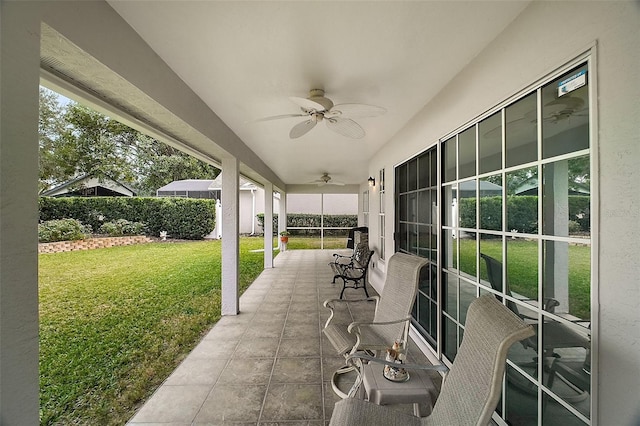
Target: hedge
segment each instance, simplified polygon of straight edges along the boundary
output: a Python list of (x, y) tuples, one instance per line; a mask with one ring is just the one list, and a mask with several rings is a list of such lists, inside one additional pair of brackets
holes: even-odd
[[(321, 224), (321, 215), (314, 214), (287, 213), (287, 228), (292, 227), (320, 228)], [(357, 215), (324, 215), (324, 227), (351, 228), (358, 226), (358, 220)], [(319, 235), (318, 229), (309, 229), (307, 230), (288, 230), (293, 235)], [(273, 229), (274, 235), (277, 235), (278, 223), (278, 214), (273, 214)], [(257, 214), (259, 224), (264, 230), (264, 214)]]
[(215, 228), (215, 200), (201, 199), (134, 197), (66, 197), (62, 198), (40, 197), (39, 201), (40, 221), (69, 218), (76, 219), (98, 231), (104, 223), (121, 219), (133, 222), (143, 222), (147, 226), (148, 235), (158, 236), (161, 231), (166, 231), (170, 238), (187, 239), (201, 239)]
[[(538, 196), (508, 196), (507, 201), (507, 215), (508, 221), (506, 230), (516, 230), (521, 233), (538, 233)], [(502, 230), (502, 196), (482, 197), (480, 201), (480, 229)], [(588, 232), (590, 224), (590, 196), (569, 196), (569, 218), (571, 222), (576, 222), (579, 226), (576, 232)], [(465, 228), (475, 228), (475, 218), (476, 198), (464, 198), (458, 203), (460, 227)]]

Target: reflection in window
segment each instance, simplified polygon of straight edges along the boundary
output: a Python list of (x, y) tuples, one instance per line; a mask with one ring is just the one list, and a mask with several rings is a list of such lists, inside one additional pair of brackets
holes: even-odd
[[(536, 335), (523, 340), (518, 343), (511, 346), (508, 353), (508, 359), (522, 371), (527, 376), (531, 379), (537, 380), (539, 371), (541, 364), (541, 360), (545, 361), (541, 355), (538, 346), (539, 315), (536, 311), (525, 306), (519, 303), (507, 300), (506, 305), (511, 311), (522, 318), (535, 329)], [(525, 381), (519, 380), (515, 377), (510, 377), (510, 381), (515, 384), (525, 392), (529, 392), (538, 393), (534, 386), (530, 380)]]
[(543, 233), (547, 235), (564, 236), (590, 236), (590, 165), (588, 155), (576, 158), (548, 163), (543, 166)]
[(590, 259), (591, 251), (589, 246), (585, 244), (572, 244), (562, 241), (544, 241), (543, 248), (543, 298), (553, 298), (557, 303), (554, 313), (559, 314), (569, 314), (571, 319), (581, 319), (588, 322), (591, 316), (590, 299), (590, 279), (591, 263)]
[(536, 117), (537, 105), (537, 94), (534, 92), (505, 108), (506, 129), (505, 127), (506, 141), (506, 167), (510, 167), (535, 161), (537, 160), (537, 121)]
[(431, 224), (431, 215), (432, 211), (431, 202), (431, 191), (427, 189), (428, 190), (423, 190), (418, 193), (418, 222), (427, 224)]
[(418, 168), (418, 164), (417, 159), (414, 159), (409, 162), (407, 166), (407, 191), (414, 191), (417, 187)]
[[(558, 358), (554, 358), (550, 366), (546, 383), (548, 388), (556, 395), (569, 404), (581, 414), (588, 418), (591, 410), (590, 404), (591, 384), (591, 362), (590, 349), (577, 347), (570, 349), (557, 351), (564, 353)], [(560, 409), (559, 403), (556, 408), (551, 409), (549, 413), (544, 413), (545, 424), (582, 424), (580, 423), (573, 423), (572, 416), (566, 408)]]
[(443, 143), (442, 147), (443, 165), (443, 182), (448, 182), (456, 179), (456, 166), (457, 162), (456, 157), (456, 136)]
[(471, 233), (463, 231), (459, 231), (460, 236), (458, 239), (460, 254), (459, 253), (460, 265), (460, 273), (470, 279), (476, 282), (476, 270), (477, 272), (476, 261), (477, 257), (476, 252), (476, 233)]
[(458, 278), (452, 274), (444, 273), (443, 275), (446, 280), (443, 280), (443, 286), (444, 310), (451, 318), (456, 319), (458, 318), (457, 312), (458, 300)]
[(476, 297), (476, 286), (464, 280), (460, 280), (460, 304), (459, 308), (460, 316), (460, 324), (465, 325), (468, 308), (471, 303)]
[[(589, 132), (588, 81), (585, 65), (563, 75), (542, 88), (542, 121), (543, 139), (542, 144), (543, 158), (548, 158), (589, 148)], [(568, 93), (562, 90), (562, 83), (572, 78), (584, 85)]]
[(506, 240), (507, 254), (507, 291), (517, 298), (531, 304), (537, 305), (538, 297), (538, 241), (525, 238), (509, 238)]
[[(418, 233), (417, 254), (422, 257), (432, 258), (431, 248), (432, 246), (432, 227), (428, 225), (424, 225), (420, 224), (418, 227)], [(435, 248), (435, 243), (433, 247)]]
[(537, 234), (538, 228), (538, 178), (537, 167), (531, 167), (514, 171), (506, 174), (507, 196), (507, 231), (532, 234)]
[(476, 179), (468, 181), (462, 182), (459, 185), (459, 196), (458, 205), (459, 225), (462, 228), (476, 228), (476, 204), (477, 200)]
[(487, 230), (491, 230), (502, 231), (502, 176), (499, 174), (483, 178), (479, 181), (480, 201), (479, 206), (480, 228)]
[(502, 238), (498, 236), (489, 234), (480, 234), (480, 279), (481, 284), (489, 286), (499, 292), (503, 292), (502, 279), (503, 273), (502, 250)]
[(500, 111), (480, 122), (478, 126), (478, 137), (479, 141), (478, 145), (479, 159), (479, 174), (483, 174), (501, 169), (502, 165), (502, 122), (501, 124), (502, 115)]
[(444, 256), (445, 256), (443, 268), (446, 268), (452, 270), (456, 270), (458, 267), (458, 252), (457, 247), (458, 239), (454, 238), (454, 234), (453, 230), (448, 229), (444, 230), (444, 234), (442, 244)]
[[(583, 426), (586, 424), (579, 419), (567, 409), (551, 397), (545, 394), (543, 397), (545, 398), (545, 409), (543, 412), (543, 418), (542, 423), (546, 426)], [(588, 405), (589, 398), (585, 399), (585, 401)]]
[(444, 354), (449, 360), (453, 362), (457, 353), (458, 344), (457, 343), (457, 327), (456, 323), (449, 318), (444, 315), (444, 337)]
[(474, 176), (476, 173), (476, 131), (475, 126), (460, 133), (458, 137), (458, 143), (459, 147), (458, 152), (458, 156), (459, 172), (458, 179), (463, 179), (467, 177)]
[(531, 382), (525, 377), (508, 364), (506, 372), (505, 410), (504, 417), (508, 424), (521, 426), (537, 426), (538, 422), (537, 411), (538, 404), (537, 397), (537, 386)]
[(444, 186), (442, 193), (442, 203), (444, 207), (442, 210), (443, 220), (443, 226), (457, 226), (457, 219), (458, 213), (457, 204), (457, 186)]
[(426, 188), (430, 186), (430, 179), (431, 155), (431, 151), (427, 151), (421, 155), (418, 159), (418, 188), (421, 189)]

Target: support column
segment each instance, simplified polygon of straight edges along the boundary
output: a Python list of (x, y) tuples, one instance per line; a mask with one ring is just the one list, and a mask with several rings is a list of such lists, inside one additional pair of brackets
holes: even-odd
[(0, 422), (4, 425), (37, 425), (39, 420), (38, 335), (38, 297), (37, 234), (38, 212), (37, 196), (38, 186), (38, 120), (40, 56), (40, 17), (37, 3), (26, 2), (0, 1), (0, 45), (2, 57), (0, 64)]
[(221, 310), (222, 315), (237, 315), (239, 311), (239, 160), (234, 157), (223, 157), (222, 162), (222, 186), (221, 197), (223, 238), (222, 239), (222, 305)]
[[(279, 206), (278, 225), (278, 235), (283, 231), (287, 230), (287, 220), (286, 197), (286, 193), (282, 192), (281, 194)], [(281, 252), (286, 251), (286, 244), (282, 243), (278, 239)]]
[(267, 182), (264, 187), (264, 264), (264, 269), (273, 268), (273, 184)]

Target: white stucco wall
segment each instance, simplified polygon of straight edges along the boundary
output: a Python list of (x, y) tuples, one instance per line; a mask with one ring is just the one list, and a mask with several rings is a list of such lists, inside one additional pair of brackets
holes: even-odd
[(336, 215), (357, 214), (358, 210), (358, 194), (288, 194), (287, 197), (288, 212), (293, 213), (320, 214), (321, 210), (328, 215)]
[(261, 233), (262, 229), (259, 225), (257, 218), (257, 214), (264, 213), (264, 189), (258, 188), (252, 191), (250, 190), (241, 190), (239, 195), (240, 203), (240, 208), (239, 212), (240, 216), (239, 231), (242, 234)]
[[(594, 214), (594, 231), (593, 238), (598, 274), (592, 306), (594, 318), (594, 357), (599, 384), (593, 393), (599, 398), (594, 408), (594, 423), (605, 425), (639, 425), (638, 392), (640, 388), (640, 314), (640, 264), (637, 257), (640, 252), (640, 194), (636, 183), (640, 178), (638, 164), (640, 157), (640, 2), (552, 2), (542, 1), (533, 3), (429, 104), (370, 161), (369, 173), (375, 176), (379, 169), (386, 168), (387, 189), (393, 191), (393, 167), (435, 143), (440, 138), (532, 84), (595, 45), (595, 84), (597, 104), (597, 125), (596, 144), (592, 155), (600, 179), (593, 180), (595, 201), (600, 211)], [(386, 252), (393, 252), (393, 197), (387, 196), (386, 209), (387, 225)], [(377, 188), (371, 191), (371, 218), (378, 214)], [(383, 275), (373, 273), (371, 278), (376, 286), (381, 286)], [(378, 232), (377, 221), (370, 221), (372, 235)]]

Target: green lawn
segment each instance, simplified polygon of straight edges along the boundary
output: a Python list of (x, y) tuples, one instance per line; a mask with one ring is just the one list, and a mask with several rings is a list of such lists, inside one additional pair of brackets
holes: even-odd
[[(179, 243), (156, 243), (77, 252), (39, 255), (40, 336), (40, 374), (41, 424), (123, 424), (132, 416), (139, 405), (175, 368), (209, 328), (220, 318), (220, 241)], [(241, 238), (240, 283), (243, 291), (263, 269), (263, 253), (249, 250), (262, 248), (263, 238)]]
[[(288, 249), (321, 249), (321, 241), (320, 237), (302, 236), (290, 236), (287, 246)], [(323, 248), (326, 249), (342, 249), (346, 248), (347, 241), (347, 237), (324, 237)]]

